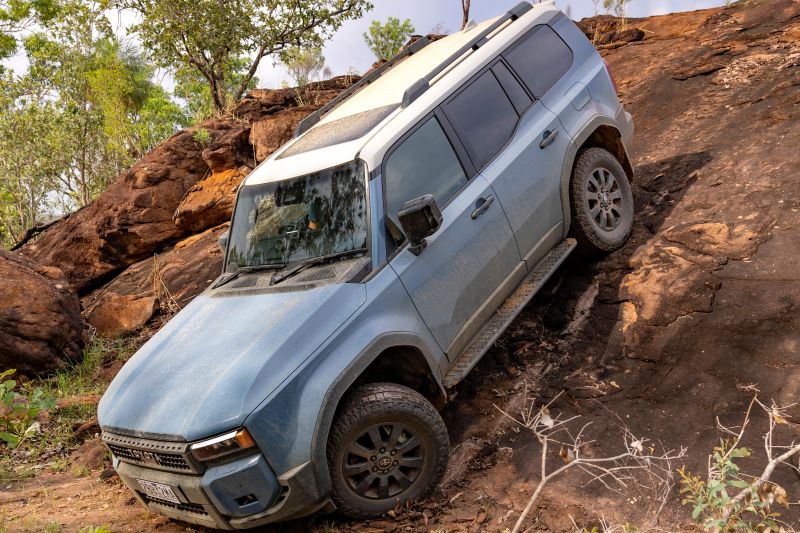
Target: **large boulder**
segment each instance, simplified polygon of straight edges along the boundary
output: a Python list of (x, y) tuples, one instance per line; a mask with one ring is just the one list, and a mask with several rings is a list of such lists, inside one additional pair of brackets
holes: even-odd
[(236, 191), (243, 179), (250, 171), (249, 167), (244, 166), (237, 169), (230, 169), (215, 173), (193, 186), (186, 194), (176, 210), (174, 221), (179, 228), (194, 232), (202, 231), (230, 220)]
[(208, 167), (201, 155), (204, 147), (193, 138), (193, 130), (186, 130), (178, 133), (151, 152), (109, 186), (94, 202), (52, 226), (35, 241), (23, 247), (22, 252), (39, 263), (57, 267), (61, 269), (79, 293), (85, 293), (119, 270), (148, 256), (155, 250), (183, 236), (185, 232), (172, 223), (173, 213), (186, 192), (208, 172)]
[[(154, 301), (158, 302), (158, 307), (166, 314), (174, 312), (185, 306), (220, 274), (222, 266), (222, 254), (217, 245), (218, 237), (229, 227), (226, 223), (178, 242), (174, 248), (157, 256), (143, 260), (129, 267), (102, 288), (82, 300), (89, 322), (103, 334), (113, 336), (134, 330), (145, 323), (157, 309), (152, 306)], [(131, 307), (125, 319), (112, 320), (113, 316), (120, 315), (119, 306), (126, 303)]]
[(304, 118), (317, 109), (318, 106), (304, 106), (280, 111), (265, 118), (253, 122), (250, 131), (250, 142), (254, 148), (257, 162), (263, 161), (284, 144), (291, 140), (298, 125)]
[(19, 254), (0, 249), (0, 292), (3, 300), (0, 309), (0, 369), (15, 368), (20, 374), (31, 375), (49, 372), (58, 369), (67, 361), (76, 361), (82, 359), (82, 351), (86, 341), (86, 325), (82, 317), (79, 300), (61, 271), (57, 268), (40, 266)]

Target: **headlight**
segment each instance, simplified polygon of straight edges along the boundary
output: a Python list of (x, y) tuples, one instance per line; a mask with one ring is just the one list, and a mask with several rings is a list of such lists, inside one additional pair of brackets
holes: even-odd
[(247, 430), (243, 428), (207, 440), (192, 444), (190, 448), (194, 458), (201, 462), (207, 461), (228, 455), (246, 449), (255, 447), (255, 442)]

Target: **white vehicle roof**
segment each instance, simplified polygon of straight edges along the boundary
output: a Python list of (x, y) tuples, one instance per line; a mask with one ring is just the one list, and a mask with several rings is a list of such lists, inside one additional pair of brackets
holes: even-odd
[[(245, 185), (265, 183), (299, 176), (348, 162), (358, 157), (364, 159), (370, 169), (380, 164), (384, 153), (406, 130), (434, 109), (448, 95), (497, 56), (499, 52), (533, 26), (546, 22), (559, 12), (552, 2), (536, 4), (526, 13), (515, 21), (507, 23), (488, 36), (488, 41), (475, 51), (468, 52), (449, 69), (432, 80), (430, 88), (405, 108), (400, 107), (405, 91), (418, 80), (424, 77), (464, 46), (479, 33), (495, 22), (499, 17), (491, 19), (433, 42), (403, 60), (371, 83), (362, 88), (324, 115), (316, 125), (282, 147), (256, 168), (245, 180)], [(329, 142), (337, 139), (338, 134), (344, 142)]]

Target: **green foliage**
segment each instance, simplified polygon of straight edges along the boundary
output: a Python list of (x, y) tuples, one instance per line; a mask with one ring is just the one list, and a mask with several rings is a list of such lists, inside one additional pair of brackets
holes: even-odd
[(13, 368), (0, 373), (0, 440), (4, 441), (9, 448), (16, 448), (24, 440), (38, 432), (39, 424), (34, 420), (40, 412), (51, 409), (56, 405), (53, 399), (46, 397), (44, 390), (38, 387), (24, 394), (14, 391), (17, 386), (16, 381), (8, 378), (16, 372)]
[(369, 27), (369, 31), (364, 34), (364, 38), (370, 50), (374, 53), (378, 60), (384, 59), (388, 60), (398, 53), (410, 36), (414, 33), (415, 29), (410, 20), (406, 19), (401, 22), (399, 18), (393, 17), (389, 17), (383, 25), (378, 20), (373, 20)]
[[(774, 531), (778, 530), (775, 520), (779, 517), (779, 513), (771, 512), (769, 502), (761, 498), (755, 484), (757, 479), (743, 474), (734, 460), (750, 457), (752, 451), (747, 448), (734, 446), (729, 439), (724, 439), (714, 449), (710, 459), (709, 477), (705, 480), (689, 472), (683, 467), (679, 470), (682, 499), (682, 504), (692, 506), (692, 519), (706, 530), (721, 531), (763, 531), (770, 527)], [(735, 495), (741, 491), (749, 491), (750, 495), (735, 502)], [(782, 500), (777, 496), (776, 501)]]
[(211, 137), (210, 133), (207, 129), (203, 128), (198, 128), (193, 135), (193, 140), (203, 146), (207, 146), (211, 142)]
[(82, 528), (79, 533), (112, 533), (112, 530), (107, 526), (87, 526)]
[(302, 87), (319, 78), (325, 66), (325, 58), (320, 47), (314, 47), (309, 49), (293, 48), (289, 49), (281, 55), (284, 64), (290, 77), (298, 87)]
[(46, 24), (55, 17), (59, 9), (59, 4), (54, 0), (0, 0), (0, 60), (13, 55), (18, 49), (18, 35), (25, 30), (37, 24)]
[(26, 31), (23, 42), (29, 65), (28, 73), (15, 77), (11, 71), (0, 72), (0, 226), (0, 244), (11, 245), (23, 230), (44, 222), (56, 215), (86, 205), (122, 171), (186, 123), (187, 117), (181, 108), (159, 84), (153, 82), (155, 67), (147, 62), (137, 49), (120, 41), (115, 37), (105, 12), (107, 3), (82, 0), (62, 0), (58, 9), (48, 20)]
[[(186, 112), (193, 122), (200, 122), (212, 116), (216, 112), (208, 80), (195, 68), (188, 66), (182, 66), (174, 72), (175, 85), (174, 94), (185, 103)], [(246, 57), (232, 58), (223, 73), (225, 94), (233, 94), (245, 81), (246, 75), (245, 70), (250, 59)], [(251, 90), (257, 86), (258, 78), (254, 76), (247, 81), (245, 92)]]
[(223, 111), (239, 100), (245, 92), (262, 59), (269, 56), (275, 57), (291, 46), (308, 48), (320, 46), (344, 21), (359, 17), (373, 6), (365, 0), (167, 0), (114, 0), (114, 6), (131, 10), (142, 19), (132, 28), (157, 64), (177, 74), (182, 71), (194, 71), (206, 81), (215, 111)]

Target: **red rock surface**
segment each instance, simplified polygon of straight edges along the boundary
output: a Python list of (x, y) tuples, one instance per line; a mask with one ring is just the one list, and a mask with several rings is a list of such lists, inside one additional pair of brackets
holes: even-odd
[(104, 336), (113, 337), (136, 331), (145, 324), (154, 314), (159, 307), (158, 297), (150, 296), (120, 295), (109, 291), (105, 293), (93, 307), (87, 311), (87, 319), (96, 329), (98, 333)]
[(0, 307), (0, 369), (15, 368), (21, 374), (31, 375), (53, 371), (61, 367), (68, 360), (79, 361), (82, 357), (82, 351), (86, 338), (86, 325), (81, 315), (79, 301), (61, 271), (57, 268), (40, 266), (17, 253), (0, 250), (0, 293), (2, 300)]
[(195, 232), (202, 231), (230, 220), (237, 188), (249, 172), (249, 167), (241, 167), (216, 172), (196, 184), (188, 191), (175, 211), (174, 222), (178, 227), (188, 231)]

